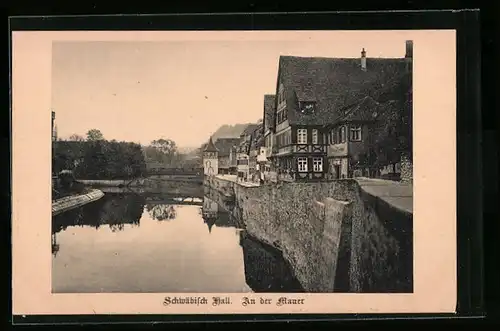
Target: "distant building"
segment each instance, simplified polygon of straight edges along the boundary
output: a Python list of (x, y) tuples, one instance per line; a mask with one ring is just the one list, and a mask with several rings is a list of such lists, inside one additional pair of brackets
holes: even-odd
[(239, 144), (239, 138), (218, 138), (214, 143), (214, 144), (218, 151), (218, 174), (230, 174), (235, 170), (232, 166), (232, 156), (233, 156), (231, 152), (233, 148)]
[(203, 154), (204, 174), (206, 175), (227, 174), (231, 174), (232, 160), (234, 147), (239, 144), (239, 138), (220, 138), (215, 141), (210, 137), (209, 142), (205, 146)]
[(262, 159), (262, 155), (265, 155), (265, 151), (263, 154), (264, 144), (263, 124), (261, 122), (258, 127), (253, 131), (252, 136), (249, 155), (249, 174), (252, 180), (258, 182), (260, 177), (260, 172), (263, 171), (262, 167), (264, 162), (260, 162)]
[[(237, 175), (238, 171), (238, 163), (237, 163), (239, 147), (239, 143), (237, 145), (231, 147), (230, 151), (229, 162), (229, 173), (235, 175)], [(239, 141), (239, 139), (238, 138), (238, 143)]]
[(205, 147), (203, 153), (203, 161), (204, 175), (209, 176), (213, 176), (218, 174), (218, 150), (214, 144), (211, 136), (208, 143)]
[(261, 124), (249, 124), (245, 129), (240, 136), (240, 142), (237, 151), (237, 164), (238, 178), (245, 181), (249, 180), (251, 175), (255, 171), (256, 163), (256, 159), (254, 158), (251, 159), (250, 156), (252, 148), (252, 142), (254, 142), (255, 133), (261, 126)]
[(273, 146), (274, 119), (275, 109), (275, 95), (264, 95), (263, 116), (263, 127), (264, 141), (264, 145), (265, 161), (261, 155), (260, 158), (260, 162), (264, 162), (265, 172), (270, 172), (272, 168), (272, 164), (270, 158)]

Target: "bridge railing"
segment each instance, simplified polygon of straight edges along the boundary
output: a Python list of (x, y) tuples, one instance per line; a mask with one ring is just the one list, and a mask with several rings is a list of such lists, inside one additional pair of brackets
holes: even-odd
[(150, 175), (162, 175), (181, 176), (203, 176), (203, 170), (201, 169), (170, 169), (152, 168), (154, 169), (149, 169), (145, 172)]

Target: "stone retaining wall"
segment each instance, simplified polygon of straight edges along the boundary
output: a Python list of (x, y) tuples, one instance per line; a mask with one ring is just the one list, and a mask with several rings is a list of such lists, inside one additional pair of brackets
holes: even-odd
[(371, 200), (366, 198), (355, 180), (349, 179), (326, 182), (270, 184), (257, 187), (244, 187), (236, 183), (209, 176), (205, 181), (206, 186), (223, 196), (234, 195), (234, 206), (228, 205), (234, 215), (245, 223), (246, 230), (253, 236), (281, 250), (285, 259), (289, 261), (295, 275), (305, 290), (311, 292), (411, 292), (413, 288), (412, 264), (413, 260), (412, 216), (401, 212), (386, 204), (378, 203), (378, 199)]
[(65, 197), (57, 200), (52, 203), (52, 216), (54, 216), (64, 212), (84, 205), (94, 201), (98, 200), (104, 196), (104, 193), (99, 190), (95, 189), (86, 194)]

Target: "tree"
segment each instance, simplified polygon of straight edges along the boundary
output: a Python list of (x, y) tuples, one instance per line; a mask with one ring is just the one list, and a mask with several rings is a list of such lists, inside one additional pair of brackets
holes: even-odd
[(177, 152), (177, 148), (176, 144), (173, 140), (161, 138), (157, 140), (153, 140), (151, 143), (151, 146), (157, 149), (161, 152), (167, 155), (172, 155), (176, 153)]
[(152, 141), (150, 145), (144, 148), (144, 153), (147, 160), (151, 162), (156, 162), (170, 165), (174, 165), (178, 166), (182, 161), (182, 156), (179, 154), (176, 143), (170, 139), (160, 138), (160, 139)]
[(94, 141), (105, 140), (103, 135), (101, 131), (97, 129), (92, 129), (87, 132), (87, 140), (90, 141)]
[(393, 163), (399, 162), (402, 153), (407, 153), (411, 157), (413, 148), (412, 139), (412, 76), (411, 72), (406, 72), (392, 78), (388, 83), (382, 84), (374, 89), (373, 96), (380, 104), (377, 110), (376, 122), (372, 124), (370, 136), (370, 151), (367, 156), (369, 163), (376, 167), (383, 166)]
[(76, 134), (72, 134), (69, 138), (69, 141), (85, 141), (85, 138), (80, 135)]

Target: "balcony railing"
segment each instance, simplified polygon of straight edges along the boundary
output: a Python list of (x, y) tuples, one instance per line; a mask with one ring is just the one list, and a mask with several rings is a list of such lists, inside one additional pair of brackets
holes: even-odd
[(327, 152), (327, 146), (322, 144), (292, 144), (285, 146), (281, 147), (273, 146), (273, 154), (284, 155), (284, 154), (297, 153), (323, 154)]
[(347, 142), (345, 143), (336, 144), (332, 145), (329, 145), (327, 151), (327, 156), (332, 157), (338, 157), (347, 156), (348, 154), (348, 146)]

